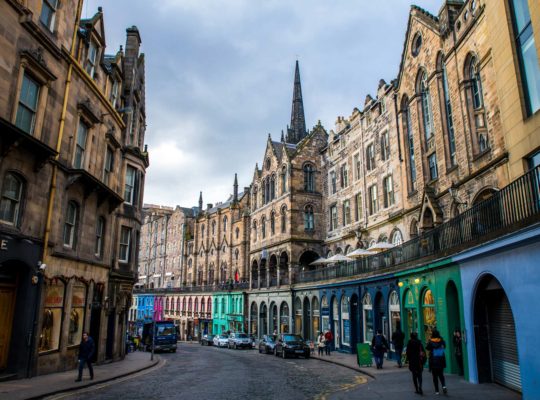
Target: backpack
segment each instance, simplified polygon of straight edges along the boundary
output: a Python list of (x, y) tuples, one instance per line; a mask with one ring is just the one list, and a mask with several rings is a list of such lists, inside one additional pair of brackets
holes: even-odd
[(443, 347), (433, 348), (432, 353), (433, 357), (445, 357), (445, 352)]
[(375, 345), (375, 349), (380, 350), (386, 349), (384, 344), (382, 335), (376, 335), (375, 338), (375, 342), (374, 340)]

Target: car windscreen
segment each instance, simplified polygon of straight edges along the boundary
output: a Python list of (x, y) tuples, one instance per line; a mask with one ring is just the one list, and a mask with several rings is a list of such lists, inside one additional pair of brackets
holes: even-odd
[(237, 334), (236, 337), (239, 338), (244, 339), (248, 338), (247, 334)]
[(228, 339), (228, 336), (226, 335), (220, 335), (219, 337), (222, 339)]
[(166, 335), (171, 335), (175, 333), (175, 329), (174, 326), (158, 326), (156, 327), (157, 335), (163, 336)]
[(289, 342), (299, 341), (303, 341), (302, 337), (298, 335), (284, 335), (283, 337), (284, 341)]

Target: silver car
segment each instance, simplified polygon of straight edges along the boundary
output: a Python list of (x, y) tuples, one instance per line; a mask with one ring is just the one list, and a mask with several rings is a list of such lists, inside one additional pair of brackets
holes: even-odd
[(228, 345), (228, 335), (224, 334), (219, 334), (221, 335), (215, 335), (213, 339), (213, 342), (214, 346), (219, 347), (227, 347)]
[(228, 347), (229, 349), (234, 348), (234, 349), (243, 348), (252, 348), (252, 341), (250, 337), (246, 334), (244, 333), (231, 333), (228, 339)]

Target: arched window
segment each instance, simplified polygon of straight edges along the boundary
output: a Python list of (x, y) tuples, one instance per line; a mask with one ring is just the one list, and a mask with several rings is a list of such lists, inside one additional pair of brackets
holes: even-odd
[(281, 210), (281, 232), (284, 233), (286, 232), (286, 212), (287, 210), (285, 206), (283, 206)]
[(257, 221), (254, 221), (253, 224), (253, 241), (257, 241)]
[(482, 84), (481, 82), (480, 71), (476, 57), (473, 57), (470, 62), (469, 71), (469, 78), (471, 81), (472, 94), (473, 106), (475, 110), (482, 108), (484, 103), (483, 98)]
[(276, 195), (276, 180), (275, 175), (272, 175), (270, 181), (270, 200), (271, 200), (275, 199)]
[(447, 147), (448, 159), (450, 166), (454, 166), (456, 163), (456, 151), (453, 119), (451, 101), (448, 83), (448, 79), (446, 66), (443, 55), (439, 53), (438, 67), (442, 73), (441, 76), (441, 82), (444, 104), (445, 124), (443, 124), (446, 131), (447, 141)]
[(350, 345), (350, 336), (351, 334), (349, 318), (349, 301), (347, 296), (343, 295), (341, 299), (341, 323), (342, 339), (342, 343), (346, 345)]
[(306, 231), (310, 231), (314, 230), (314, 217), (313, 206), (311, 205), (307, 205), (304, 209), (304, 227)]
[(239, 250), (237, 249), (235, 249), (235, 260), (238, 261), (239, 255)]
[(271, 235), (274, 235), (275, 233), (275, 213), (276, 212), (272, 211), (270, 217), (270, 231)]
[(201, 227), (201, 239), (204, 238), (205, 231), (205, 227), (204, 223)]
[(408, 101), (408, 98), (404, 97), (402, 101), (402, 122), (404, 130), (406, 134), (407, 145), (408, 165), (409, 186), (409, 190), (412, 191), (416, 189), (416, 170), (414, 150), (413, 132), (412, 123)]
[(265, 204), (269, 202), (271, 200), (270, 183), (270, 179), (268, 176), (265, 180)]
[(435, 307), (435, 303), (432, 291), (428, 289), (424, 293), (422, 307), (422, 313), (424, 329), (424, 337), (427, 342), (431, 337), (432, 332), (436, 327), (437, 323), (436, 318)]
[(287, 188), (286, 182), (287, 184), (286, 168), (287, 167), (283, 166), (281, 172), (280, 179), (281, 177), (281, 194), (283, 194), (286, 192)]
[(410, 229), (410, 234), (411, 238), (417, 237), (419, 232), (418, 231), (418, 223), (414, 218), (411, 222)]
[(18, 226), (22, 209), (21, 205), (24, 191), (24, 184), (23, 180), (13, 173), (7, 172), (2, 183), (2, 192), (0, 203), (0, 220), (11, 225)]
[(423, 71), (420, 80), (420, 84), (419, 88), (420, 90), (422, 115), (424, 132), (425, 137), (427, 142), (432, 138), (434, 133), (433, 118), (431, 102), (431, 98), (429, 88), (428, 77), (426, 71)]
[(213, 221), (211, 226), (212, 230), (212, 235), (215, 235), (215, 231), (216, 223), (217, 222)]
[(235, 238), (238, 239), (239, 237), (239, 235), (240, 231), (238, 227), (235, 229)]
[(304, 190), (307, 192), (314, 192), (315, 190), (314, 167), (310, 164), (306, 164), (303, 169), (304, 175)]
[(258, 190), (256, 185), (253, 190), (253, 194), (252, 207), (253, 210), (257, 209), (257, 203), (258, 199), (257, 194), (258, 196)]
[(475, 149), (477, 153), (483, 153), (488, 147), (486, 121), (484, 109), (484, 104), (483, 93), (479, 62), (476, 56), (470, 56), (468, 67), (468, 77), (470, 81), (470, 93), (472, 109), (471, 115), (473, 120), (471, 122), (472, 130), (476, 135)]
[(202, 297), (200, 305), (200, 309), (201, 313), (205, 313), (205, 299), (203, 298)]
[(223, 219), (223, 232), (226, 232), (227, 230), (227, 224), (228, 220), (227, 216), (224, 216)]
[(262, 239), (265, 239), (266, 235), (266, 218), (264, 217), (262, 217), (261, 222), (261, 231)]
[(66, 214), (64, 226), (63, 241), (65, 247), (74, 248), (76, 244), (76, 237), (78, 229), (79, 211), (78, 204), (71, 200), (68, 204)]
[(401, 245), (403, 242), (403, 238), (400, 230), (398, 229), (396, 229), (393, 233), (391, 239), (391, 243), (396, 246)]

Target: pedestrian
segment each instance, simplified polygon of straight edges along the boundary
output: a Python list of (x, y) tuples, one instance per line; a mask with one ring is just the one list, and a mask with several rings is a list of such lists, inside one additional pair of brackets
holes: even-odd
[(93, 339), (89, 336), (87, 332), (83, 332), (81, 342), (79, 346), (78, 359), (78, 377), (75, 382), (80, 382), (82, 379), (83, 369), (85, 364), (87, 364), (90, 375), (90, 379), (93, 380), (94, 376), (93, 372), (92, 363), (91, 365), (93, 354), (94, 356), (95, 347)]
[(464, 373), (463, 368), (463, 360), (462, 343), (462, 339), (461, 332), (459, 328), (456, 328), (453, 335), (454, 352), (459, 369), (459, 376), (463, 376)]
[(325, 351), (326, 355), (331, 355), (331, 348), (332, 342), (334, 338), (332, 333), (331, 330), (327, 330), (324, 336), (325, 336)]
[(406, 352), (406, 356), (409, 364), (409, 369), (412, 373), (412, 377), (415, 389), (415, 393), (422, 395), (423, 394), (422, 387), (422, 377), (423, 367), (426, 360), (426, 356), (425, 352), (424, 347), (418, 339), (418, 334), (415, 332), (411, 332), (410, 339), (407, 344)]
[(401, 329), (399, 322), (396, 327), (396, 331), (392, 334), (392, 342), (394, 346), (397, 357), (398, 357), (397, 362), (399, 368), (403, 367), (402, 366), (402, 357), (404, 341), (405, 336)]
[(447, 393), (444, 374), (444, 369), (446, 366), (445, 349), (446, 345), (444, 340), (442, 339), (438, 330), (433, 329), (431, 338), (428, 342), (426, 348), (429, 352), (429, 367), (432, 374), (435, 391), (435, 394), (439, 395), (439, 380), (441, 382), (443, 393)]
[(375, 360), (377, 369), (383, 369), (383, 364), (384, 354), (388, 351), (388, 344), (387, 340), (382, 333), (382, 329), (378, 329), (376, 335), (373, 337), (371, 346), (372, 350)]
[(317, 342), (318, 354), (320, 356), (322, 356), (325, 350), (326, 342), (325, 336), (323, 332), (320, 332)]

